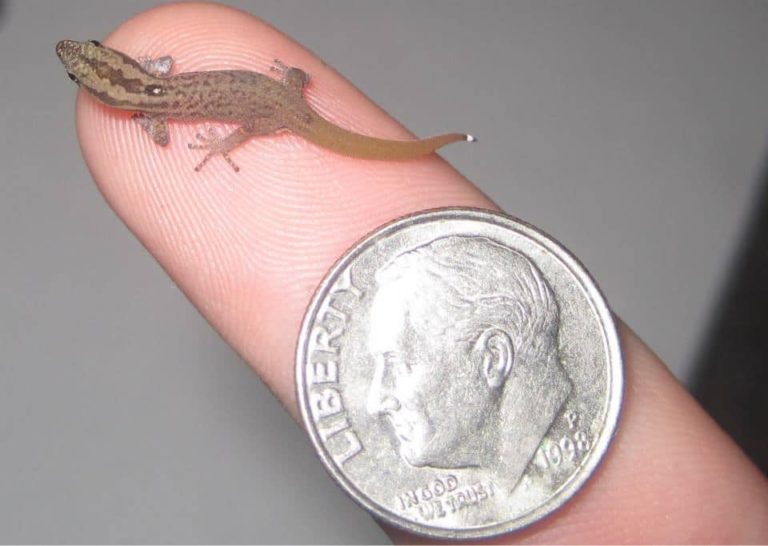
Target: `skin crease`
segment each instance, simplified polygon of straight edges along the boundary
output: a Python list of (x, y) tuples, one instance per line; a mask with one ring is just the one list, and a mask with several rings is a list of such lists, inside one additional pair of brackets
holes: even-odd
[[(410, 212), (442, 206), (496, 207), (486, 197), (436, 155), (406, 162), (378, 162), (346, 158), (321, 149), (295, 135), (286, 134), (251, 140), (232, 155), (243, 170), (237, 175), (221, 160), (199, 173), (192, 171), (200, 151), (186, 149), (201, 125), (170, 122), (171, 142), (166, 148), (155, 145), (127, 113), (106, 108), (81, 92), (77, 104), (77, 129), (86, 162), (108, 203), (209, 321), (261, 377), (295, 418), (297, 414), (293, 382), (293, 361), (296, 338), (306, 304), (325, 271), (356, 240), (383, 223)], [(561, 510), (523, 531), (495, 538), (492, 542), (549, 543), (768, 542), (768, 484), (759, 471), (680, 386), (654, 354), (625, 326), (620, 326), (626, 365), (625, 405), (615, 441), (592, 480)], [(313, 78), (305, 95), (310, 105), (327, 119), (348, 129), (385, 138), (402, 139), (412, 136), (326, 64), (296, 43), (251, 15), (229, 8), (208, 4), (184, 4), (154, 8), (127, 21), (102, 42), (135, 57), (171, 54), (176, 61), (175, 72), (238, 68), (265, 72), (274, 58), (307, 71)], [(388, 528), (396, 542), (417, 542), (423, 539)]]

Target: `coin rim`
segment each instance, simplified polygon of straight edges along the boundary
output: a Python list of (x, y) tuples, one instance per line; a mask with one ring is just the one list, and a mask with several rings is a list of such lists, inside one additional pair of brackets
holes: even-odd
[[(447, 539), (474, 539), (492, 537), (518, 530), (537, 522), (560, 508), (577, 493), (602, 461), (616, 432), (623, 401), (624, 368), (620, 341), (614, 317), (602, 293), (590, 273), (575, 256), (552, 237), (530, 224), (513, 216), (485, 209), (465, 207), (449, 207), (426, 210), (406, 215), (389, 222), (372, 231), (357, 241), (326, 273), (307, 306), (297, 343), (295, 366), (295, 388), (302, 420), (317, 453), (329, 473), (353, 500), (375, 516), (401, 529), (427, 537)], [(321, 302), (342, 271), (361, 254), (380, 239), (412, 225), (436, 222), (441, 220), (470, 220), (497, 225), (514, 231), (543, 247), (552, 254), (574, 275), (590, 298), (602, 326), (610, 373), (604, 426), (589, 455), (573, 473), (567, 482), (538, 507), (519, 517), (483, 527), (450, 529), (436, 527), (412, 521), (377, 504), (354, 484), (335, 463), (325, 447), (311, 417), (308, 398), (309, 389), (302, 388), (305, 382), (304, 363), (308, 354), (309, 334)]]

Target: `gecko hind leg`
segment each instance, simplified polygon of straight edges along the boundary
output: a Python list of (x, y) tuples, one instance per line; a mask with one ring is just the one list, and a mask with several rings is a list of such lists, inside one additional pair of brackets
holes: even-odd
[(284, 85), (301, 94), (310, 80), (310, 75), (301, 69), (294, 67), (290, 67), (278, 59), (274, 59), (270, 71), (275, 72), (281, 75), (281, 81)]
[(229, 154), (232, 150), (251, 138), (261, 135), (265, 135), (274, 133), (280, 129), (281, 125), (273, 119), (263, 118), (249, 123), (238, 128), (228, 135), (223, 138), (211, 129), (207, 136), (197, 133), (196, 138), (203, 143), (199, 144), (188, 144), (188, 149), (198, 149), (209, 150), (206, 155), (194, 170), (198, 173), (206, 163), (213, 157), (220, 154), (235, 171), (239, 173), (240, 167), (230, 158)]

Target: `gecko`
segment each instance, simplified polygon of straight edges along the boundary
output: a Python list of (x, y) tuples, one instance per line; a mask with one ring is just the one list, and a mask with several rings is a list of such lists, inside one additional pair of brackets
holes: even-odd
[(199, 143), (189, 143), (187, 148), (207, 150), (207, 154), (195, 168), (197, 172), (214, 156), (221, 155), (237, 173), (239, 168), (230, 157), (230, 152), (251, 138), (287, 131), (294, 133), (321, 147), (346, 156), (378, 160), (406, 160), (429, 154), (449, 143), (460, 141), (475, 142), (475, 138), (468, 134), (452, 133), (419, 140), (388, 140), (362, 135), (342, 128), (326, 120), (311, 108), (303, 97), (310, 76), (302, 70), (276, 61), (271, 69), (282, 76), (278, 79), (248, 70), (224, 70), (187, 72), (171, 75), (173, 60), (170, 56), (138, 60), (93, 40), (81, 42), (63, 39), (56, 46), (56, 52), (71, 80), (103, 104), (119, 109), (134, 112), (134, 117), (157, 145), (164, 146), (169, 143), (168, 119), (187, 121), (217, 121), (237, 124), (237, 128), (227, 136), (196, 134)]

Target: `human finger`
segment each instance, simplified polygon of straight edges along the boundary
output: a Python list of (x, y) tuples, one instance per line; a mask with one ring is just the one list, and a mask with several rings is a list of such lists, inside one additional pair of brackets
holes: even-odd
[[(317, 147), (296, 135), (284, 134), (253, 139), (231, 154), (241, 169), (238, 174), (216, 157), (200, 172), (193, 171), (201, 152), (187, 148), (200, 127), (181, 123), (172, 124), (170, 145), (158, 147), (127, 114), (104, 107), (82, 93), (78, 102), (78, 130), (86, 162), (106, 200), (208, 320), (266, 382), (293, 415), (297, 415), (293, 383), (293, 356), (303, 311), (325, 270), (359, 238), (383, 223), (410, 212), (447, 205), (496, 208), (490, 200), (436, 155), (410, 161), (374, 161), (351, 159)], [(617, 439), (596, 479), (560, 512), (524, 532), (506, 536), (503, 540), (602, 541), (682, 541), (700, 537), (709, 541), (749, 540), (766, 532), (766, 481), (666, 372), (662, 364), (626, 329), (623, 334), (627, 374), (627, 398)], [(263, 22), (240, 11), (211, 4), (175, 4), (150, 10), (121, 25), (104, 43), (134, 57), (172, 55), (178, 72), (234, 68), (267, 72), (275, 57), (312, 75), (305, 97), (322, 116), (349, 129), (385, 138), (409, 138), (409, 133), (331, 68), (294, 41)]]

